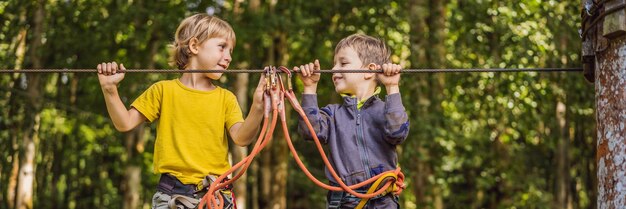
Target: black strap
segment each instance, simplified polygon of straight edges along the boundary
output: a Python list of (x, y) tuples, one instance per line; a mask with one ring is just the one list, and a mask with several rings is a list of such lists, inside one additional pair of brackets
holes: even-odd
[(175, 177), (170, 174), (162, 174), (160, 178), (159, 182), (157, 186), (157, 191), (159, 191), (169, 195), (175, 195), (175, 194), (188, 196), (193, 197), (196, 192), (196, 186), (192, 184), (184, 184), (179, 180)]
[(341, 202), (344, 196), (345, 196), (345, 192), (341, 191), (329, 191), (327, 203), (327, 209), (339, 209), (341, 205)]

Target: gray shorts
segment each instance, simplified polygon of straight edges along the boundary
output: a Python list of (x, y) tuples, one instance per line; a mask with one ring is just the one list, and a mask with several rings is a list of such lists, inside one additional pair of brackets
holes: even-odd
[[(152, 209), (170, 209), (172, 208), (177, 209), (181, 209), (196, 208), (199, 202), (203, 195), (199, 195), (197, 199), (185, 196), (180, 199), (182, 195), (177, 195), (179, 199), (172, 201), (173, 197), (163, 192), (158, 191), (153, 195), (152, 202)], [(224, 207), (224, 209), (235, 209), (233, 202), (232, 195), (226, 195), (222, 192), (223, 198), (225, 198), (227, 203)]]
[(152, 209), (169, 209), (169, 207), (168, 203), (171, 199), (172, 198), (168, 195), (162, 192), (158, 192), (158, 191), (153, 195), (152, 202)]

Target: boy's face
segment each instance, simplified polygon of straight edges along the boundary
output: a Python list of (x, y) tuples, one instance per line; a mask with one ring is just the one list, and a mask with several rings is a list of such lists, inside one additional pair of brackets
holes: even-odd
[[(199, 67), (203, 69), (226, 70), (228, 67), (232, 59), (231, 55), (233, 48), (232, 41), (225, 38), (221, 38), (215, 37), (204, 41), (199, 47), (198, 58)], [(211, 79), (216, 80), (221, 77), (222, 73), (206, 73), (205, 75)]]
[[(332, 79), (337, 93), (344, 94), (355, 95), (359, 85), (364, 84), (365, 78), (363, 73), (333, 73)], [(334, 65), (332, 70), (348, 70), (365, 69), (363, 64), (357, 53), (353, 48), (348, 46), (340, 49), (334, 58)]]

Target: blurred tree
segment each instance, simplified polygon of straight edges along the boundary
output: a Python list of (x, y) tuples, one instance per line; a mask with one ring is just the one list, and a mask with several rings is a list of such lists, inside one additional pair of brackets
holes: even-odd
[[(395, 0), (391, 1), (250, 0), (218, 1), (116, 1), (112, 0), (36, 1), (0, 1), (0, 68), (94, 68), (98, 63), (115, 60), (133, 68), (170, 68), (168, 46), (173, 39), (174, 31), (183, 18), (197, 12), (207, 12), (223, 18), (235, 28), (238, 42), (233, 54), (232, 69), (258, 69), (268, 65), (299, 65), (319, 59), (324, 69), (332, 68), (334, 47), (339, 40), (355, 32), (382, 37), (393, 50), (392, 60), (408, 68), (492, 68), (579, 67), (579, 6), (577, 2), (524, 0), (512, 2), (496, 0), (446, 1)], [(401, 197), (402, 208), (595, 208), (595, 131), (593, 93), (580, 75), (561, 73), (455, 73), (451, 74), (405, 74), (402, 78), (402, 98), (411, 119), (411, 134), (406, 143), (398, 147), (400, 160), (410, 186)], [(128, 133), (117, 133), (109, 120), (95, 75), (58, 73), (54, 74), (0, 74), (0, 105), (7, 107), (0, 114), (0, 157), (7, 160), (0, 161), (0, 208), (17, 208), (27, 204), (37, 208), (149, 208), (159, 176), (153, 173), (152, 160), (155, 124), (145, 124)], [(326, 192), (309, 181), (289, 157), (281, 133), (277, 133), (273, 144), (256, 159), (245, 177), (236, 183), (238, 202), (250, 208), (324, 208)], [(155, 81), (176, 78), (176, 74), (128, 74), (119, 87), (123, 101), (128, 104)], [(245, 112), (259, 77), (255, 74), (226, 74), (216, 83), (234, 91)], [(289, 124), (291, 134), (300, 155), (315, 176), (325, 178), (319, 154), (297, 136), (295, 115), (291, 114)], [(328, 74), (323, 74), (318, 94), (320, 105), (340, 102)], [(238, 162), (248, 153), (247, 149), (231, 146), (232, 162)], [(300, 81), (294, 80), (297, 92), (302, 88)], [(29, 187), (33, 203), (28, 203)]]

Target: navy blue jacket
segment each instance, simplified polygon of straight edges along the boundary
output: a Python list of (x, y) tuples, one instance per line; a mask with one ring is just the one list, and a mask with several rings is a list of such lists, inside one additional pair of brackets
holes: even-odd
[[(385, 101), (380, 100), (377, 95), (373, 96), (366, 100), (361, 108), (357, 110), (357, 99), (353, 97), (343, 97), (344, 104), (331, 104), (319, 109), (316, 94), (305, 94), (302, 98), (302, 106), (317, 135), (321, 142), (328, 145), (330, 149), (329, 160), (338, 174), (347, 185), (351, 185), (361, 182), (385, 171), (396, 169), (398, 163), (396, 151), (396, 145), (400, 144), (407, 138), (409, 130), (409, 121), (399, 93), (386, 96)], [(298, 132), (307, 140), (313, 139), (311, 134), (302, 118), (300, 118)], [(337, 182), (330, 174), (326, 167), (326, 176), (332, 182)]]

